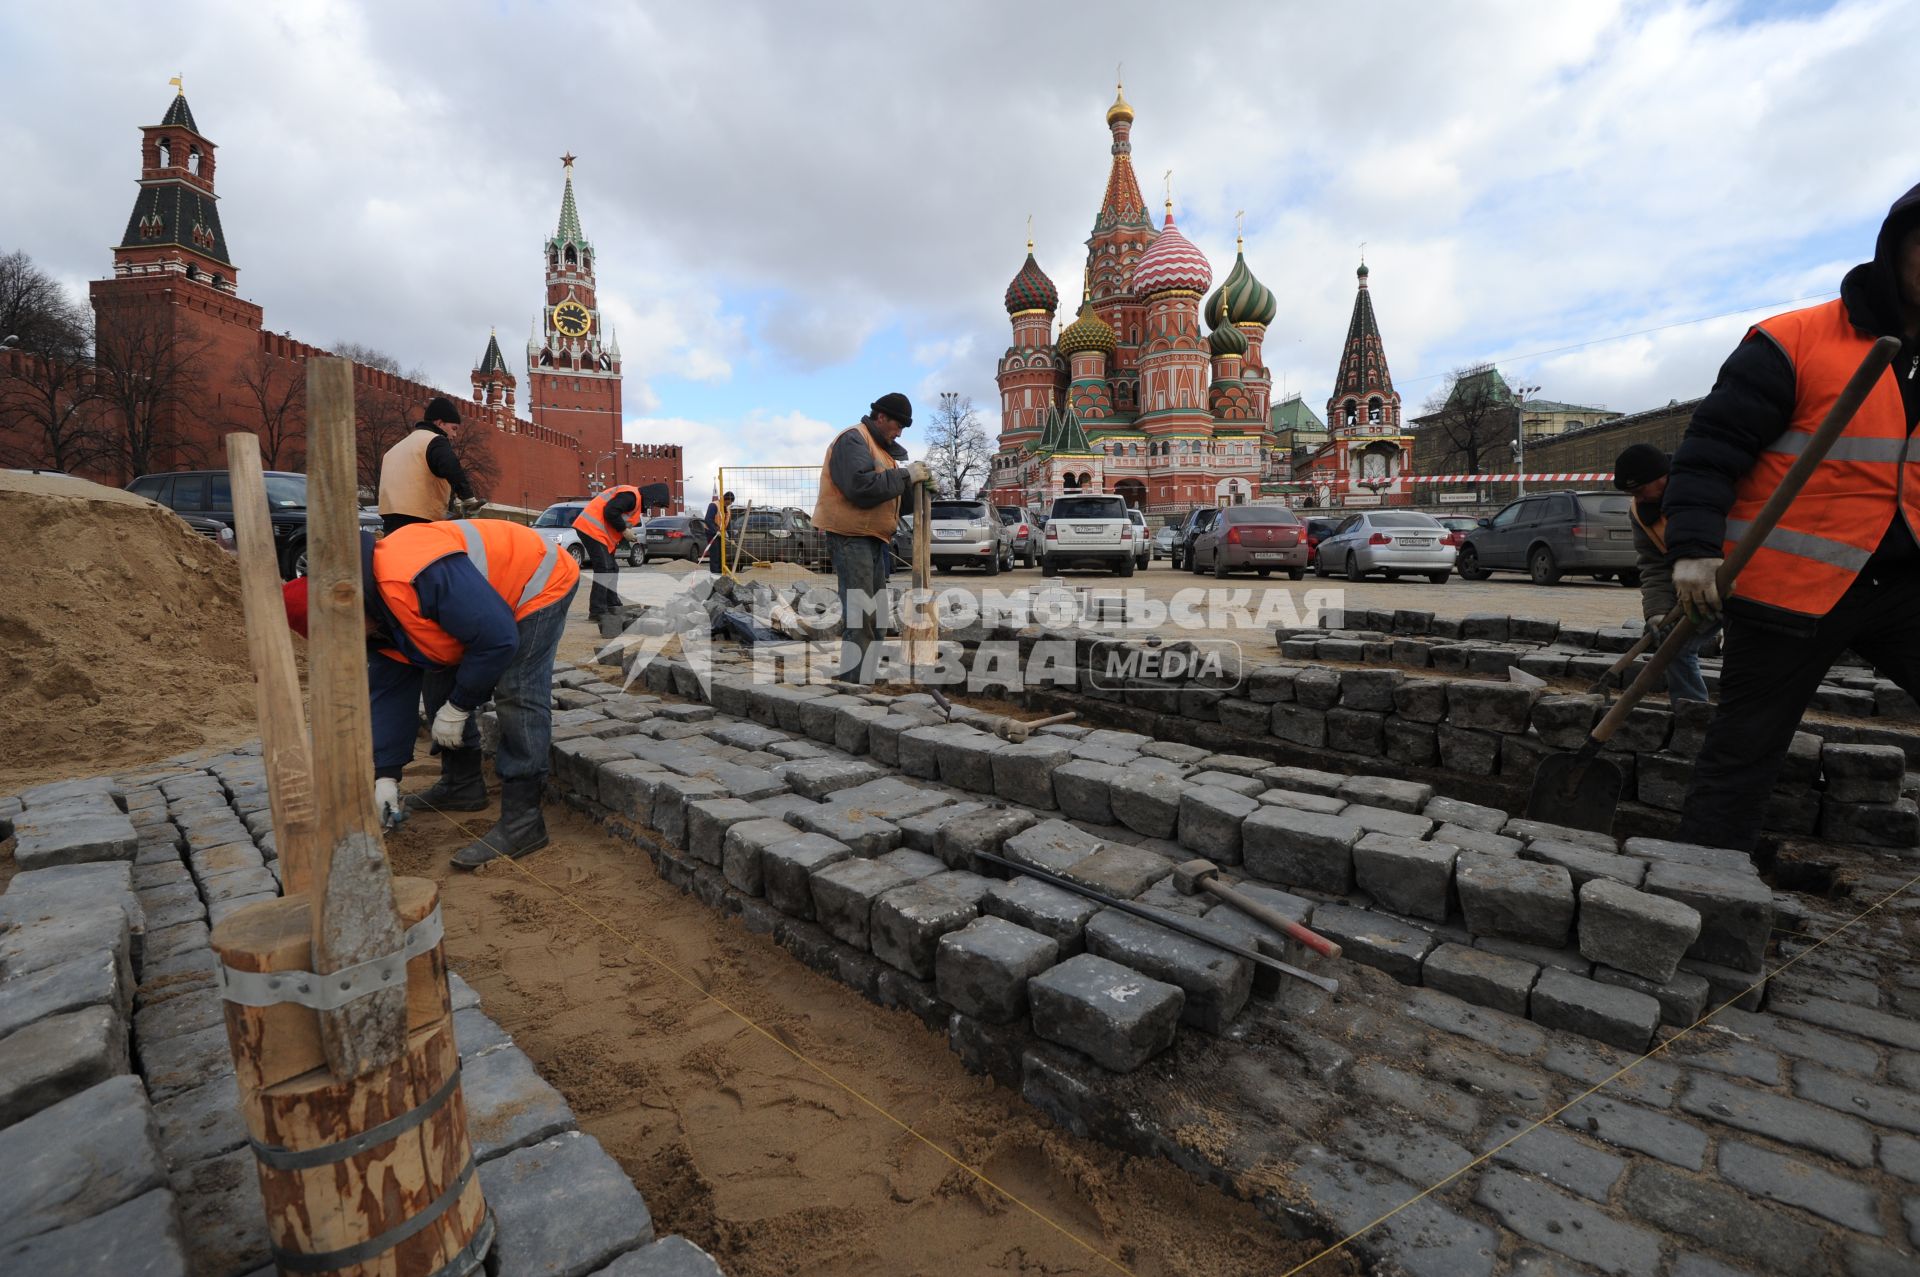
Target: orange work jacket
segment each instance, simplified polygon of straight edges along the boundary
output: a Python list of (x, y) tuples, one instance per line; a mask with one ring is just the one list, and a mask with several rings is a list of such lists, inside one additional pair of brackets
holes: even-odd
[(573, 528), (582, 535), (590, 537), (612, 553), (618, 550), (622, 537), (614, 532), (607, 519), (605, 507), (612, 498), (623, 493), (633, 494), (636, 502), (634, 518), (640, 517), (639, 489), (629, 484), (606, 489), (593, 498), (574, 521)]
[(420, 612), (414, 581), (427, 566), (453, 554), (465, 553), (519, 620), (565, 597), (579, 579), (579, 569), (571, 557), (529, 528), (502, 520), (460, 521), (408, 524), (376, 542), (373, 554), (373, 575), (382, 600), (421, 655), (444, 667), (459, 664), (466, 646)]

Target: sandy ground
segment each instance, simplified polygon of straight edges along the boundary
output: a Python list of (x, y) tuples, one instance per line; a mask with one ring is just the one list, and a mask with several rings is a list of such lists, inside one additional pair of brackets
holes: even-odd
[[(397, 869), (443, 882), (449, 961), (482, 994), (484, 1010), (503, 1025), (644, 1191), (659, 1227), (691, 1236), (739, 1277), (803, 1274), (1207, 1274), (1267, 1274), (1286, 1269), (1318, 1248), (1286, 1239), (1254, 1210), (1158, 1161), (1133, 1159), (1049, 1128), (1016, 1096), (965, 1072), (940, 1039), (905, 1013), (884, 1011), (658, 880), (645, 856), (572, 812), (549, 812), (554, 846), (522, 863), (455, 875), (444, 859), (467, 835), (442, 816), (423, 813), (389, 840)], [(1058, 1224), (1058, 1229), (1008, 1201), (795, 1055), (813, 1062)], [(477, 831), (493, 817), (477, 812), (462, 818)], [(406, 786), (426, 783), (424, 763)], [(720, 1000), (766, 1029), (752, 1029)]]

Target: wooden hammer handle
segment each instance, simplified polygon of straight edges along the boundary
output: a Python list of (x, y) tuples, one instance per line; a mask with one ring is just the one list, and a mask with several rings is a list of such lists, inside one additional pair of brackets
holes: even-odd
[(1291, 937), (1315, 952), (1330, 958), (1339, 958), (1342, 953), (1341, 946), (1312, 931), (1275, 910), (1252, 899), (1220, 882), (1216, 877), (1208, 877), (1202, 885), (1219, 899), (1248, 916)]

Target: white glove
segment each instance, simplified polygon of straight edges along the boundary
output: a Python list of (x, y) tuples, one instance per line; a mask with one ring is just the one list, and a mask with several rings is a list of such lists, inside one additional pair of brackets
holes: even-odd
[(390, 778), (381, 778), (376, 780), (375, 791), (378, 813), (383, 828), (391, 828), (405, 818), (406, 813), (399, 796), (397, 780)]
[(1723, 563), (1721, 557), (1683, 559), (1674, 564), (1672, 578), (1678, 601), (1688, 618), (1698, 623), (1718, 614), (1721, 606), (1716, 580), (1717, 574)]
[(907, 467), (910, 484), (926, 484), (932, 481), (931, 471), (925, 462), (913, 461)]
[(431, 736), (433, 741), (444, 748), (459, 748), (465, 744), (466, 727), (469, 720), (469, 712), (458, 708), (449, 701), (442, 705), (435, 715), (431, 727)]

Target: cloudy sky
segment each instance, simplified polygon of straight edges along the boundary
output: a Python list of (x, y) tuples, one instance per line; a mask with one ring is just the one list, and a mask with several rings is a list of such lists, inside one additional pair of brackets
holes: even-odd
[(222, 216), (244, 295), (265, 306), (268, 326), (316, 343), (364, 341), (462, 391), (493, 325), (522, 376), (525, 334), (542, 298), (540, 245), (557, 220), (563, 150), (577, 153), (576, 195), (625, 360), (629, 440), (687, 444), (690, 498), (717, 464), (816, 462), (827, 434), (891, 388), (927, 407), (943, 389), (969, 394), (995, 428), (994, 364), (1009, 336), (1000, 294), (1022, 259), (1030, 213), (1040, 262), (1071, 298), (1110, 161), (1103, 114), (1123, 62), (1137, 170), (1153, 207), (1171, 168), (1177, 219), (1222, 276), (1232, 260), (1234, 212), (1245, 209), (1248, 262), (1281, 300), (1265, 349), (1277, 380), (1323, 409), (1347, 324), (1362, 241), (1395, 382), (1414, 411), (1454, 366), (1490, 358), (1547, 397), (1635, 410), (1702, 393), (1744, 325), (1792, 301), (1830, 296), (1846, 266), (1867, 255), (1885, 206), (1917, 180), (1919, 5), (1892, 0), (1831, 3), (1232, 3), (732, 3), (724, 4), (127, 3), (100, 0), (83, 24), (59, 6), (0, 7), (0, 78), (17, 108), (1, 114), (0, 252), (20, 248), (76, 288), (105, 273), (136, 189), (139, 125), (161, 117), (175, 72), (217, 153)]

